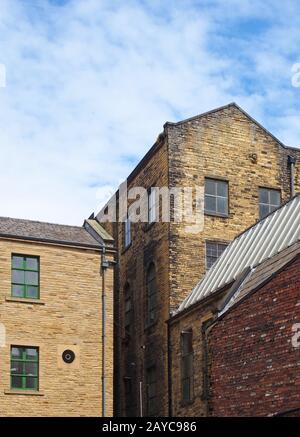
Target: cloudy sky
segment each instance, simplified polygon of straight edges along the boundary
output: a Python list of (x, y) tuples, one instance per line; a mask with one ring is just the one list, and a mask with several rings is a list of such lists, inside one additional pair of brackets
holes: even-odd
[(231, 102), (235, 101), (289, 146), (300, 146), (300, 87), (292, 87), (292, 66), (300, 61), (300, 6), (297, 0), (113, 0), (0, 0), (0, 62), (6, 71), (6, 87), (0, 87), (0, 110), (1, 190), (0, 215), (81, 225), (85, 217), (99, 208), (104, 196), (126, 176), (156, 139), (166, 121), (176, 121)]

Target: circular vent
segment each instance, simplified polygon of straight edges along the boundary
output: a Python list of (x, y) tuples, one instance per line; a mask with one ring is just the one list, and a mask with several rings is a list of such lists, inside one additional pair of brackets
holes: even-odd
[(75, 353), (71, 350), (68, 349), (66, 350), (62, 353), (62, 358), (64, 362), (69, 364), (73, 362), (75, 358)]

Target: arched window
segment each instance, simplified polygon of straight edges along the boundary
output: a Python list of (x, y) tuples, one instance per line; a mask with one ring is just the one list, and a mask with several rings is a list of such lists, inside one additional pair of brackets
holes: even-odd
[(156, 296), (157, 291), (156, 288), (156, 274), (155, 267), (154, 263), (151, 263), (148, 268), (147, 273), (147, 321), (148, 325), (154, 323), (156, 319)]
[(130, 333), (130, 331), (132, 320), (132, 300), (131, 291), (129, 283), (126, 283), (125, 287), (124, 288), (124, 325), (126, 333)]

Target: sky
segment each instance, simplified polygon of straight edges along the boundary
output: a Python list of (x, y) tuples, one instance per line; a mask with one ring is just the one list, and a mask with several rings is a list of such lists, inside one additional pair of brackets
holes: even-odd
[(106, 199), (126, 177), (155, 141), (166, 121), (177, 121), (235, 101), (287, 145), (300, 148), (300, 86), (292, 85), (292, 69), (300, 60), (300, 3), (295, 0), (123, 0), (0, 0), (0, 79), (5, 77), (5, 83), (0, 83), (0, 180), (1, 188), (0, 215), (75, 225), (79, 225), (94, 211), (98, 211)]

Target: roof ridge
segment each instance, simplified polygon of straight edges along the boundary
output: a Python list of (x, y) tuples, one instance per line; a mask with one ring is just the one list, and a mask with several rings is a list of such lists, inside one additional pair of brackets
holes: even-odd
[(75, 225), (64, 224), (51, 222), (42, 221), (38, 220), (28, 219), (19, 218), (4, 216), (0, 216), (0, 222), (2, 219), (15, 220), (25, 222), (33, 223), (37, 223), (46, 225), (61, 226), (73, 228), (84, 229), (84, 227), (83, 226)]

